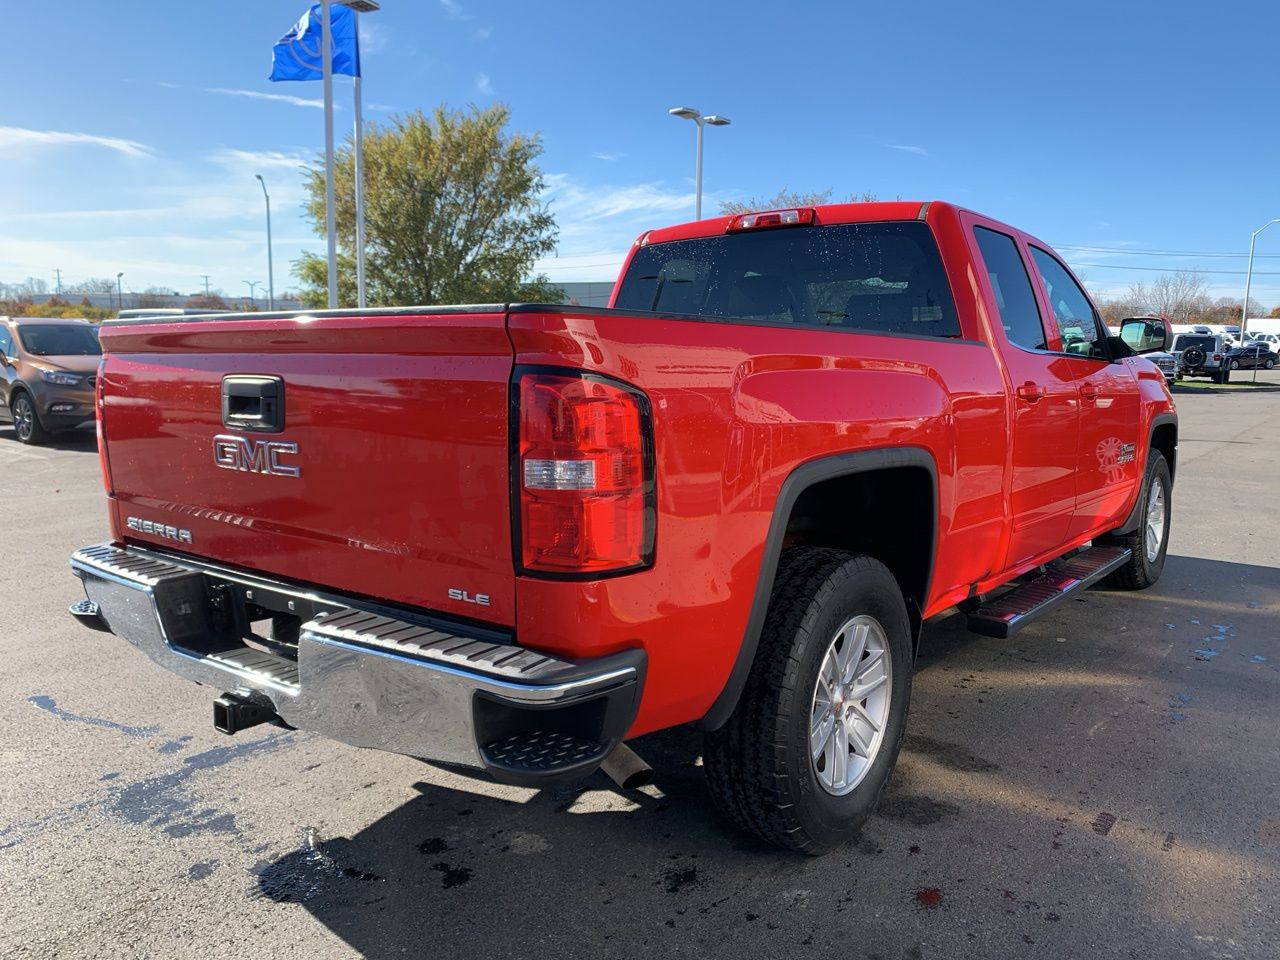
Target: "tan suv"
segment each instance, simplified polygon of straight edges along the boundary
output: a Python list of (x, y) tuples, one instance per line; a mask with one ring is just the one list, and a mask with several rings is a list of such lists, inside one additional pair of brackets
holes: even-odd
[(0, 317), (0, 419), (11, 419), (18, 439), (23, 443), (34, 444), (42, 442), (55, 432), (72, 428), (94, 418), (94, 386), (101, 351), (96, 328), (86, 320), (70, 319)]

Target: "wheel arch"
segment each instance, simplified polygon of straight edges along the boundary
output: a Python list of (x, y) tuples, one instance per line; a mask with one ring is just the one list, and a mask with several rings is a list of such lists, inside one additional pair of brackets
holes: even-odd
[[(902, 447), (851, 452), (809, 461), (797, 467), (785, 480), (775, 503), (748, 620), (733, 668), (720, 694), (697, 726), (705, 730), (719, 729), (733, 713), (756, 656), (782, 550), (787, 546), (804, 543), (865, 553), (883, 562), (897, 579), (905, 597), (913, 631), (913, 643), (918, 644), (921, 616), (931, 583), (937, 547), (939, 509), (937, 467), (932, 455), (924, 448)], [(856, 508), (873, 502), (881, 508), (871, 513)]]
[[(1152, 420), (1149, 433), (1148, 450), (1158, 450), (1169, 465), (1171, 485), (1176, 477), (1178, 437), (1178, 419), (1175, 413), (1167, 412), (1156, 415)], [(1140, 486), (1135, 498), (1133, 506), (1124, 524), (1109, 534), (1122, 536), (1133, 532), (1138, 526), (1143, 505)], [(1144, 462), (1144, 477), (1146, 467)]]

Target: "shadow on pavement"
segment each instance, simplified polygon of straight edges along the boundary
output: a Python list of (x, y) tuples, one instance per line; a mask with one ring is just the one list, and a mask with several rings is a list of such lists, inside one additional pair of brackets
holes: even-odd
[[(1268, 784), (1280, 783), (1280, 760), (1274, 753), (1280, 647), (1273, 623), (1280, 608), (1280, 573), (1276, 569), (1174, 556), (1158, 588), (1139, 594), (1095, 590), (1009, 641), (969, 635), (958, 616), (928, 624), (905, 748), (892, 782), (860, 838), (825, 858), (809, 859), (772, 850), (742, 835), (715, 815), (702, 782), (699, 734), (686, 728), (642, 738), (633, 745), (656, 769), (655, 787), (622, 795), (598, 774), (581, 787), (511, 796), (498, 788), (435, 769), (416, 796), (349, 838), (319, 838), (257, 869), (257, 893), (277, 902), (299, 905), (361, 955), (374, 958), (431, 955), (443, 957), (713, 955), (774, 957), (844, 943), (838, 954), (857, 958), (1024, 954), (1064, 956), (1106, 955), (1195, 955), (1228, 935), (1244, 957), (1279, 931), (1262, 902), (1275, 876), (1276, 848), (1258, 840), (1276, 814)], [(1231, 817), (1220, 816), (1222, 797), (1231, 797)]]
[[(27, 448), (32, 450), (47, 449), (72, 452), (97, 452), (96, 429), (91, 422), (90, 424), (54, 434), (43, 443)], [(0, 423), (0, 444), (10, 443), (16, 446), (22, 446), (9, 423)]]

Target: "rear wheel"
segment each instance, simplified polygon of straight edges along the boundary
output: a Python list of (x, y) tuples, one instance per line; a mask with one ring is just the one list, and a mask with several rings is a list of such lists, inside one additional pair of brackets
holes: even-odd
[(803, 547), (784, 552), (756, 658), (738, 706), (725, 727), (708, 734), (703, 758), (709, 789), (718, 807), (740, 827), (775, 845), (811, 854), (821, 853), (855, 835), (876, 805), (896, 761), (905, 725), (911, 685), (912, 656), (909, 620), (898, 582), (884, 565), (871, 558), (828, 549)]
[(11, 403), (11, 411), (15, 432), (19, 441), (28, 444), (39, 444), (47, 440), (49, 435), (41, 423), (33, 401), (28, 393), (24, 391), (16, 394)]
[(1155, 583), (1161, 575), (1166, 558), (1171, 517), (1171, 476), (1167, 462), (1159, 451), (1151, 449), (1141, 491), (1142, 503), (1138, 526), (1132, 533), (1104, 538), (1108, 542), (1127, 547), (1131, 550), (1131, 556), (1127, 564), (1110, 574), (1105, 580), (1109, 585), (1123, 589), (1143, 589)]

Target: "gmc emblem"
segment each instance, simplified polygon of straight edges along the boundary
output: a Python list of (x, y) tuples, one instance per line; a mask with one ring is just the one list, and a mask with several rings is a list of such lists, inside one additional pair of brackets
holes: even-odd
[(228, 469), (277, 476), (300, 477), (300, 467), (279, 462), (282, 456), (298, 454), (299, 446), (297, 442), (289, 441), (258, 440), (236, 435), (216, 435), (213, 440), (215, 462), (217, 466)]

